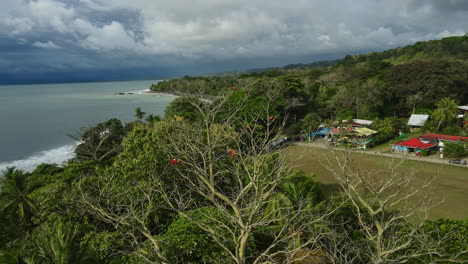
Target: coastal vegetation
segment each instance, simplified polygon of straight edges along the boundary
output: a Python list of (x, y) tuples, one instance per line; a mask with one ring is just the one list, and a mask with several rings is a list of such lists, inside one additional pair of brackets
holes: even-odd
[(161, 92), (171, 92), (181, 94), (191, 94), (228, 95), (234, 90), (262, 92), (261, 84), (267, 83), (271, 86), (285, 87), (284, 91), (286, 96), (293, 98), (295, 103), (304, 105), (300, 111), (296, 111), (290, 118), (302, 119), (308, 114), (314, 114), (320, 119), (334, 120), (356, 118), (369, 119), (391, 117), (407, 117), (412, 113), (429, 113), (436, 108), (436, 104), (443, 98), (453, 99), (462, 104), (468, 102), (468, 35), (418, 43), (405, 47), (363, 55), (350, 55), (341, 60), (333, 61), (328, 64), (292, 65), (281, 68), (269, 69), (265, 71), (224, 76), (186, 76), (182, 78), (164, 81), (153, 85), (150, 90)]
[[(256, 73), (248, 73), (231, 76), (189, 77), (163, 82), (153, 86), (151, 90), (191, 95), (178, 97), (166, 109), (164, 119), (136, 108), (134, 122), (123, 124), (115, 118), (84, 129), (75, 137), (80, 143), (75, 150), (76, 157), (63, 165), (42, 164), (30, 173), (9, 167), (0, 178), (0, 263), (281, 263), (462, 263), (468, 261), (468, 223), (467, 219), (429, 218), (430, 211), (441, 203), (430, 191), (438, 173), (422, 175), (406, 168), (405, 160), (381, 160), (379, 168), (362, 166), (353, 151), (328, 151), (321, 154), (321, 165), (299, 168), (296, 163), (303, 158), (296, 148), (278, 149), (271, 143), (286, 133), (296, 134), (301, 130), (314, 131), (319, 125), (354, 118), (377, 119), (372, 125), (382, 136), (381, 142), (391, 139), (402, 129), (408, 129), (402, 119), (412, 113), (430, 111), (435, 113), (433, 123), (422, 129), (438, 131), (459, 125), (459, 133), (466, 132), (452, 115), (454, 103), (468, 101), (468, 68), (466, 61), (468, 36), (418, 43), (412, 46), (376, 54), (350, 56), (330, 64), (297, 65)], [(333, 180), (334, 190), (330, 191), (321, 183), (325, 169)], [(211, 100), (203, 100), (205, 94), (212, 95)]]

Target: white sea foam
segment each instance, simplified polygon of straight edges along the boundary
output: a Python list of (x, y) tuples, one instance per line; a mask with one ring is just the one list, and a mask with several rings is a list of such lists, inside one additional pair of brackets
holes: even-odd
[(43, 163), (55, 163), (60, 165), (64, 162), (74, 157), (74, 149), (78, 143), (66, 145), (60, 147), (48, 150), (38, 152), (25, 159), (3, 162), (0, 163), (0, 172), (4, 170), (8, 167), (14, 166), (19, 169), (27, 171), (32, 171), (39, 165)]
[(131, 93), (134, 94), (150, 94), (151, 89), (150, 91), (150, 89), (145, 89), (143, 90), (131, 91), (124, 93), (127, 94)]

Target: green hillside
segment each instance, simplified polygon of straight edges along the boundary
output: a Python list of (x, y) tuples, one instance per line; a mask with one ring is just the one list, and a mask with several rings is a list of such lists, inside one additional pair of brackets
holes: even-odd
[(360, 55), (350, 55), (341, 60), (333, 62), (324, 62), (309, 64), (289, 65), (285, 67), (256, 72), (231, 75), (227, 76), (195, 77), (186, 76), (182, 78), (165, 81), (152, 86), (151, 90), (159, 92), (172, 92), (180, 94), (196, 94), (201, 93), (213, 95), (219, 95), (231, 93), (232, 89), (249, 91), (258, 89), (259, 83), (270, 83), (274, 86), (289, 86), (284, 83), (284, 79), (294, 80), (298, 92), (295, 102), (300, 101), (303, 106), (297, 113), (296, 119), (303, 117), (308, 113), (314, 113), (322, 119), (371, 118), (381, 118), (390, 116), (403, 117), (414, 111), (429, 111), (435, 108), (435, 103), (445, 97), (454, 99), (463, 104), (468, 102), (468, 35), (460, 37), (450, 37), (439, 40), (432, 40), (386, 51)]
[(440, 59), (466, 61), (468, 58), (468, 33), (464, 36), (458, 37), (457, 36), (444, 38), (440, 40), (421, 41), (411, 45), (374, 53), (357, 55), (347, 55), (340, 63), (347, 65), (352, 65), (364, 62), (384, 61), (394, 64), (399, 64), (417, 60), (427, 60)]

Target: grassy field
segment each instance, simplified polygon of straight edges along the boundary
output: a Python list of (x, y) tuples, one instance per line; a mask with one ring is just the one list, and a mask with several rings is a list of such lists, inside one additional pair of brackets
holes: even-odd
[[(445, 199), (442, 203), (432, 209), (429, 213), (431, 219), (445, 217), (459, 219), (468, 219), (468, 168), (434, 164), (425, 162), (413, 161), (407, 160), (400, 168), (402, 172), (409, 172), (413, 170), (417, 171), (417, 178), (414, 184), (423, 184), (425, 175), (439, 175), (431, 187), (436, 196)], [(284, 152), (292, 157), (294, 161), (293, 166), (297, 169), (316, 174), (316, 178), (321, 184), (324, 190), (329, 194), (338, 191), (339, 187), (336, 182), (330, 171), (327, 170), (323, 164), (324, 159), (332, 157), (332, 153), (327, 149), (299, 146), (292, 146), (284, 149)], [(384, 165), (391, 161), (391, 158), (359, 154), (353, 154), (353, 158), (356, 158), (357, 165), (365, 169), (380, 169)]]

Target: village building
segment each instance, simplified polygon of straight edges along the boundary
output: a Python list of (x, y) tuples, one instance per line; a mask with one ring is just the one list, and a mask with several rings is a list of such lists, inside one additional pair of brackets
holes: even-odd
[(464, 142), (468, 142), (468, 137), (455, 136), (449, 135), (440, 134), (432, 133), (427, 133), (429, 134), (424, 134), (420, 136), (419, 137), (420, 140), (428, 142), (432, 142), (436, 143), (443, 142), (460, 142), (458, 141)]
[(466, 113), (468, 113), (468, 105), (463, 105), (465, 106), (460, 106), (458, 107), (459, 111), (461, 114)]
[(311, 139), (318, 138), (327, 138), (329, 134), (330, 136), (331, 130), (330, 128), (321, 128), (316, 132), (310, 133), (310, 135), (309, 142)]
[(425, 143), (417, 138), (413, 138), (408, 140), (396, 143), (392, 145), (392, 152), (401, 153), (413, 153), (419, 156), (422, 156), (422, 152), (425, 150), (429, 153), (433, 148), (437, 146), (437, 143), (432, 142), (428, 143)]
[(352, 134), (354, 134), (354, 140), (351, 142), (359, 149), (365, 149), (369, 148), (369, 146), (373, 141), (372, 136), (378, 133), (377, 131), (367, 128), (362, 127), (351, 131)]
[(458, 113), (457, 117), (459, 118), (463, 118), (464, 116), (468, 114), (468, 105), (464, 105), (466, 106), (459, 106), (458, 109), (459, 110)]
[(353, 119), (353, 123), (361, 126), (367, 126), (372, 124), (373, 122), (372, 120), (358, 119)]
[(355, 128), (360, 127), (367, 126), (373, 123), (373, 121), (372, 120), (358, 119), (353, 119), (351, 120), (342, 120), (342, 122), (343, 126), (347, 127), (351, 127)]
[(412, 114), (407, 124), (411, 127), (416, 128), (422, 127), (427, 121), (429, 117), (429, 115), (425, 114)]
[(351, 127), (343, 127), (331, 129), (330, 134), (332, 136), (329, 140), (331, 144), (350, 144), (360, 149), (366, 149), (370, 147), (370, 144), (373, 142), (372, 135), (379, 133), (376, 131), (368, 128), (362, 127), (355, 128)]
[(422, 142), (435, 144), (439, 147), (440, 153), (440, 158), (443, 158), (443, 152), (445, 145), (446, 142), (456, 143), (459, 142), (465, 143), (468, 142), (468, 137), (455, 136), (449, 135), (439, 134), (433, 133), (430, 133), (419, 136), (419, 138)]

